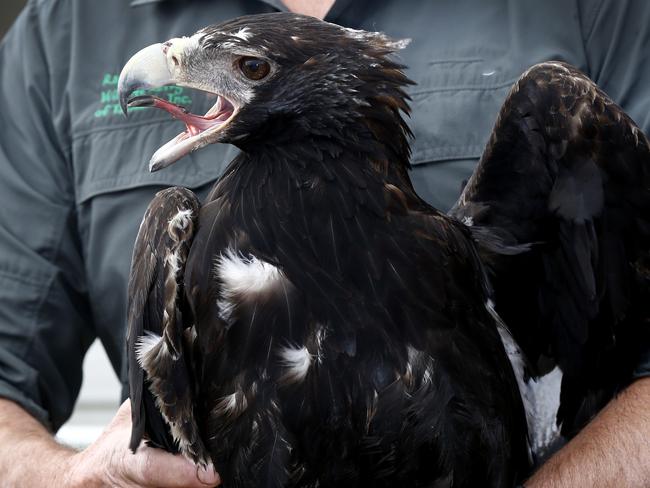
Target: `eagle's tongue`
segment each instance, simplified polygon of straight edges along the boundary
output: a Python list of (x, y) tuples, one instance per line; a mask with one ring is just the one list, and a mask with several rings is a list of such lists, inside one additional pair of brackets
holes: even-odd
[(186, 108), (155, 96), (145, 95), (146, 96), (136, 97), (129, 101), (129, 107), (142, 106), (150, 106), (162, 109), (168, 112), (175, 118), (185, 123), (188, 135), (193, 136), (215, 125), (219, 125), (229, 118), (232, 113), (232, 105), (219, 96), (216, 104), (207, 112), (205, 116), (201, 116), (190, 113)]
[(186, 130), (159, 148), (152, 157), (149, 164), (150, 171), (157, 171), (170, 165), (189, 153), (214, 141), (214, 134), (212, 141), (208, 140), (210, 133), (215, 134), (223, 124), (227, 122), (234, 114), (235, 108), (226, 98), (218, 96), (217, 101), (209, 111), (203, 116), (192, 114), (185, 108), (160, 98), (150, 95), (144, 95), (128, 99), (128, 107), (154, 107), (163, 109), (186, 125)]

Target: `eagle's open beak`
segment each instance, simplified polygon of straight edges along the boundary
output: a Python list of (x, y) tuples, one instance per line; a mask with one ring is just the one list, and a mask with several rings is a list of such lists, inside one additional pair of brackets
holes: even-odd
[(215, 133), (233, 117), (237, 110), (233, 104), (223, 96), (217, 94), (217, 103), (203, 116), (192, 114), (186, 108), (152, 95), (130, 96), (138, 90), (145, 90), (175, 84), (194, 88), (188, 83), (181, 83), (174, 75), (181, 67), (188, 43), (192, 42), (191, 38), (181, 38), (149, 46), (136, 53), (125, 65), (120, 75), (118, 83), (118, 94), (122, 110), (126, 114), (129, 107), (138, 107), (149, 106), (166, 110), (175, 118), (185, 123), (186, 130), (157, 150), (152, 157), (149, 164), (150, 171), (156, 171), (172, 164), (191, 152), (215, 141)]

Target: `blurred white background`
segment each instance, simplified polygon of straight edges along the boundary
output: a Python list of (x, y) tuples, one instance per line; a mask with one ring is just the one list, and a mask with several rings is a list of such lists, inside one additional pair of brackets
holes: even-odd
[(73, 447), (82, 448), (93, 442), (113, 416), (119, 405), (121, 386), (99, 341), (95, 341), (88, 352), (84, 362), (84, 375), (82, 389), (73, 414), (71, 418), (57, 433), (57, 438), (63, 443)]

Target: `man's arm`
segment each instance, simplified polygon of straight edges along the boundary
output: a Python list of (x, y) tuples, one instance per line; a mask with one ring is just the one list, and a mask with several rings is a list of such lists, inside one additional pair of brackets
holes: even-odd
[(0, 399), (0, 443), (3, 447), (0, 457), (0, 470), (3, 474), (0, 486), (5, 487), (55, 486), (60, 487), (99, 487), (103, 486), (120, 487), (197, 487), (216, 486), (220, 480), (213, 468), (201, 469), (180, 455), (173, 455), (158, 449), (141, 446), (135, 455), (128, 450), (131, 424), (130, 417), (130, 406), (128, 401), (121, 406), (113, 420), (97, 441), (83, 451), (79, 452), (58, 444), (47, 430), (35, 419), (16, 404), (8, 400)]
[[(56, 443), (51, 435), (40, 423), (16, 404), (8, 400), (0, 399), (0, 445), (4, 446), (0, 458), (0, 470), (3, 474), (2, 487), (24, 486), (44, 486), (50, 484), (54, 486), (64, 486), (68, 484), (64, 478), (69, 473), (70, 461), (74, 454), (73, 451)], [(25, 463), (20, 460), (30, 459), (30, 463)], [(39, 469), (32, 469), (38, 463)]]
[(556, 454), (524, 485), (528, 488), (633, 487), (641, 487), (650, 486), (650, 400), (650, 378), (644, 378), (636, 381), (613, 400), (570, 442)]

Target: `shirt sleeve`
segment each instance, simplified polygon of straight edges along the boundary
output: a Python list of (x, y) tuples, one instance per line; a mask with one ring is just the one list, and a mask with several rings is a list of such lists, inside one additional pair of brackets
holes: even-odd
[(86, 295), (86, 280), (79, 237), (77, 231), (73, 181), (68, 146), (68, 94), (65, 89), (67, 73), (66, 61), (70, 52), (66, 16), (67, 2), (59, 0), (31, 0), (0, 46), (0, 395), (16, 402), (51, 429), (56, 430), (69, 417), (81, 385), (83, 356), (95, 336)]
[[(624, 109), (648, 136), (650, 132), (650, 4), (647, 0), (579, 0), (579, 6), (585, 51), (590, 77), (615, 101)], [(633, 376), (636, 379), (650, 375), (650, 344), (644, 344)]]

